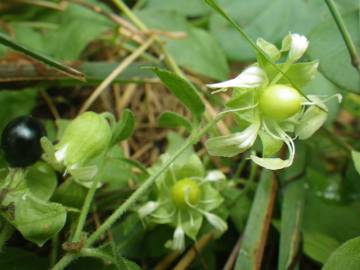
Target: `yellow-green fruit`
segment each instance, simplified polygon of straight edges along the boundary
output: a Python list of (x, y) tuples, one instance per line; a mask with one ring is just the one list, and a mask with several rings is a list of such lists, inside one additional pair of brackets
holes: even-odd
[(85, 112), (70, 122), (70, 123), (66, 128), (60, 142), (55, 146), (56, 152), (55, 156), (58, 160), (64, 162), (65, 166), (81, 165), (101, 154), (108, 146), (110, 142), (112, 134), (110, 126), (106, 119), (97, 113), (91, 112)]
[(177, 181), (175, 185), (172, 187), (171, 192), (171, 196), (173, 201), (177, 207), (183, 207), (187, 206), (186, 199), (187, 198), (188, 198), (188, 202), (192, 205), (196, 205), (200, 199), (201, 193), (201, 191), (198, 183), (195, 181), (189, 178), (184, 178), (184, 179)]
[(295, 89), (286, 85), (277, 84), (268, 87), (260, 94), (259, 103), (259, 107), (263, 115), (267, 118), (275, 120), (284, 120), (294, 115), (299, 112), (301, 108), (302, 98), (298, 91)]

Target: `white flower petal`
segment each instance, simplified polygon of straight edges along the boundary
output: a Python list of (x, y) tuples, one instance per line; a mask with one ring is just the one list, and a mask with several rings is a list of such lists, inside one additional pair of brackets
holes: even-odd
[(212, 84), (210, 84), (206, 85), (210, 88), (228, 88), (232, 87), (243, 88), (247, 88), (247, 89), (260, 87), (261, 86), (267, 83), (268, 81), (266, 74), (260, 67), (255, 66), (251, 66), (247, 68), (235, 78), (230, 80), (218, 83)]
[(241, 132), (239, 132), (228, 135), (211, 138), (206, 142), (206, 146), (208, 150), (210, 155), (218, 156), (231, 157), (243, 152), (250, 148), (254, 143), (257, 137), (257, 133), (259, 129), (259, 124), (252, 124)]
[(155, 211), (159, 206), (159, 204), (158, 202), (150, 201), (138, 209), (138, 213), (141, 219), (142, 218), (143, 218)]
[(225, 180), (226, 178), (226, 177), (221, 171), (217, 170), (212, 170), (208, 172), (205, 178), (205, 181), (213, 182), (222, 181), (220, 180)]
[(55, 152), (55, 157), (57, 161), (57, 162), (62, 163), (64, 161), (66, 154), (68, 146), (69, 145), (66, 145), (62, 147), (62, 148)]
[(204, 212), (205, 217), (210, 224), (221, 234), (227, 230), (228, 228), (227, 223), (222, 219), (218, 216), (214, 214), (208, 212)]
[(290, 37), (291, 40), (289, 53), (288, 58), (290, 61), (294, 62), (301, 58), (307, 49), (309, 44), (309, 42), (307, 38), (305, 36), (301, 35), (294, 33), (296, 34), (291, 34)]
[(178, 226), (175, 231), (173, 237), (172, 243), (169, 246), (174, 250), (176, 250), (181, 251), (185, 249), (185, 235), (184, 231), (181, 226)]

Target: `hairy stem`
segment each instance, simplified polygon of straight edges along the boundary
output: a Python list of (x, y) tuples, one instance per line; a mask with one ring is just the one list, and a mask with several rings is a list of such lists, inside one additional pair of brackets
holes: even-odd
[(340, 13), (336, 5), (333, 0), (325, 0), (326, 3), (335, 22), (340, 32), (348, 50), (351, 58), (352, 64), (359, 72), (360, 74), (360, 56), (354, 43), (350, 34)]

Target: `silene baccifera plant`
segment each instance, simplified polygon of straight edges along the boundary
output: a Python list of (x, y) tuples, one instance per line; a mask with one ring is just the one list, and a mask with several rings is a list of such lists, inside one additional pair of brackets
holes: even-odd
[[(303, 96), (296, 88), (305, 86), (315, 77), (319, 61), (305, 62), (298, 62), (308, 48), (309, 42), (305, 36), (294, 33), (288, 35), (283, 39), (281, 49), (261, 38), (257, 39), (257, 45), (278, 68), (278, 70), (260, 54), (257, 55), (258, 61), (247, 68), (235, 78), (227, 81), (208, 85), (209, 88), (221, 89), (215, 92), (233, 89), (231, 100), (226, 102), (227, 111), (232, 112), (236, 122), (243, 130), (229, 135), (214, 137), (207, 140), (206, 147), (211, 155), (229, 157), (234, 156), (251, 148), (259, 136), (263, 146), (263, 157), (251, 154), (251, 160), (262, 167), (273, 170), (289, 167), (293, 162), (295, 155), (294, 139), (304, 140), (312, 136), (325, 122), (328, 110), (325, 102), (334, 97), (341, 101), (341, 95), (326, 97), (314, 95)], [(286, 160), (274, 156), (281, 148), (284, 143), (288, 147), (289, 154)]]
[[(173, 239), (166, 242), (165, 246), (171, 249), (181, 251), (185, 248), (185, 235), (195, 241), (204, 220), (212, 226), (218, 236), (227, 230), (227, 223), (218, 215), (213, 212), (223, 203), (223, 199), (218, 189), (222, 187), (221, 183), (225, 181), (225, 175), (221, 172), (216, 170), (207, 172), (199, 157), (190, 149), (175, 161), (163, 175), (156, 180), (155, 195), (155, 199), (148, 201), (138, 209), (138, 214), (144, 221), (156, 224), (167, 224), (174, 227)], [(164, 163), (171, 154), (171, 150), (160, 157), (160, 162), (153, 167), (150, 172), (156, 171), (157, 167)]]

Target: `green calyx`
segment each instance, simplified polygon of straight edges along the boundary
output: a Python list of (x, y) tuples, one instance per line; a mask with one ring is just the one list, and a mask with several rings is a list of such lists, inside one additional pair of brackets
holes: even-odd
[(280, 84), (275, 84), (277, 85), (272, 85), (264, 89), (260, 95), (259, 102), (259, 107), (264, 117), (274, 120), (284, 120), (294, 115), (300, 111), (302, 102), (302, 98), (297, 90), (289, 86)]
[(70, 123), (65, 130), (60, 142), (55, 147), (55, 155), (57, 160), (67, 166), (81, 166), (81, 165), (103, 153), (109, 145), (112, 134), (109, 124), (105, 118), (98, 114), (93, 112), (85, 112), (70, 122)]
[(177, 207), (182, 208), (186, 207), (189, 204), (193, 206), (194, 206), (199, 202), (201, 195), (201, 190), (199, 184), (195, 181), (189, 178), (185, 178), (176, 182), (171, 189), (171, 196), (172, 200)]

